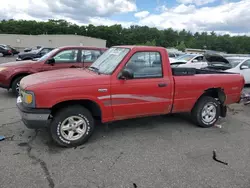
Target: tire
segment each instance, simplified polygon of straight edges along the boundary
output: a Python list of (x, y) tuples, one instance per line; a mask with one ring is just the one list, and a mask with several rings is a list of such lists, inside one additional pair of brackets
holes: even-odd
[(19, 94), (19, 87), (21, 79), (25, 76), (21, 76), (19, 77), (18, 77), (13, 81), (11, 86), (12, 92), (15, 96), (18, 96)]
[[(204, 128), (208, 128), (214, 126), (214, 124), (218, 121), (220, 114), (220, 105), (218, 101), (215, 98), (207, 96), (205, 96), (199, 99), (199, 100), (192, 111), (192, 113), (191, 111), (193, 121), (199, 126)], [(208, 108), (206, 109), (209, 110), (208, 115), (204, 110), (204, 108)], [(210, 108), (211, 110), (208, 109)]]
[[(94, 130), (94, 120), (90, 112), (85, 108), (79, 105), (73, 105), (75, 106), (70, 106), (62, 109), (55, 114), (54, 117), (51, 122), (50, 127), (50, 133), (52, 137), (52, 138), (59, 146), (66, 147), (75, 147), (84, 144), (89, 139), (92, 134)], [(73, 123), (75, 123), (80, 120), (84, 122), (77, 128), (77, 124), (73, 125)], [(84, 133), (81, 134), (76, 130), (81, 129)], [(70, 123), (70, 117), (74, 120)], [(68, 130), (63, 130), (63, 126), (66, 129)], [(66, 126), (66, 124), (71, 124), (71, 125)], [(70, 137), (70, 131), (71, 133), (71, 140)]]

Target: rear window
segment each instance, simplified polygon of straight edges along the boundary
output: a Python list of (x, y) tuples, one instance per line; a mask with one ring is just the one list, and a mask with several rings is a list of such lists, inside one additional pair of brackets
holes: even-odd
[(183, 60), (188, 61), (195, 57), (197, 55), (188, 54), (187, 55), (183, 55), (178, 57), (177, 60)]

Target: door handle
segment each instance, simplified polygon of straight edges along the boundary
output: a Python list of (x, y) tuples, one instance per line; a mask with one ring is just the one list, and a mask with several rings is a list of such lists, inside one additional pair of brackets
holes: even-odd
[(159, 82), (158, 87), (166, 87), (168, 85), (165, 83), (160, 83)]

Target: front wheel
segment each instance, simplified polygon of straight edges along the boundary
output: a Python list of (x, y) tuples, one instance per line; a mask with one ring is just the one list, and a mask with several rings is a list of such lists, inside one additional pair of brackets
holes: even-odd
[(214, 126), (214, 124), (218, 121), (220, 114), (220, 105), (219, 103), (215, 98), (207, 96), (205, 96), (200, 99), (199, 100), (192, 111), (192, 117), (195, 123), (199, 126), (204, 128), (208, 128)]
[(11, 90), (12, 88), (12, 93), (17, 96), (19, 95), (20, 85), (20, 83), (21, 79), (25, 76), (21, 76), (16, 78), (15, 79), (12, 83)]
[(94, 120), (90, 112), (85, 108), (81, 106), (75, 105), (77, 106), (70, 106), (62, 109), (55, 114), (50, 126), (50, 132), (53, 139), (58, 145), (65, 147), (72, 147), (81, 145), (86, 142), (89, 139), (93, 132), (94, 128)]

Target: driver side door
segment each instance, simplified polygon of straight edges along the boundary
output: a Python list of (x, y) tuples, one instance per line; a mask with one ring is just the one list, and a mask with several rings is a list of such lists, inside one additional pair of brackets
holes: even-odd
[(112, 95), (111, 97), (114, 119), (118, 120), (141, 116), (150, 115), (156, 115), (165, 113), (169, 113), (172, 102), (172, 81), (170, 76), (164, 76), (163, 72), (163, 63), (167, 63), (162, 60), (160, 52), (156, 51), (143, 51), (134, 53), (130, 59), (126, 64), (124, 68), (129, 69), (135, 74), (133, 79), (124, 80), (114, 77), (111, 82), (111, 87)]
[(43, 69), (44, 67), (44, 71), (60, 69), (67, 68), (78, 68), (82, 67), (82, 63), (80, 62), (79, 49), (66, 49), (62, 50), (53, 56), (54, 60), (55, 58), (55, 63), (53, 64), (47, 64), (49, 63), (45, 62)]

